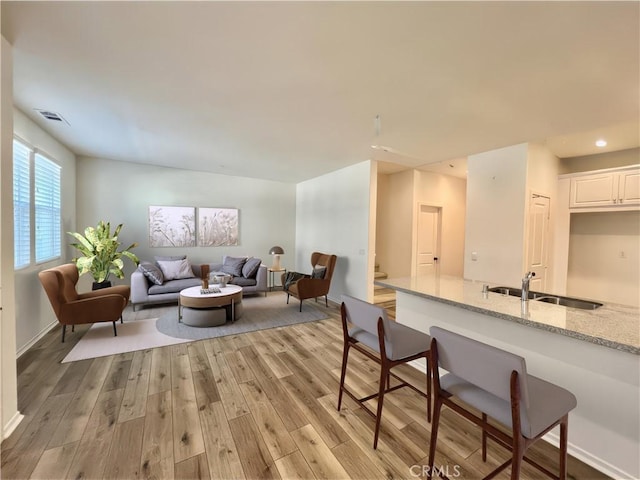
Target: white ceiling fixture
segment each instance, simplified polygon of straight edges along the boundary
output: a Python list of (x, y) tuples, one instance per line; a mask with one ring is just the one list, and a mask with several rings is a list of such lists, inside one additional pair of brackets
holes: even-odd
[(40, 114), (43, 118), (50, 121), (63, 123), (69, 125), (69, 124), (64, 118), (61, 114), (48, 110), (35, 108), (34, 110)]
[(600, 139), (595, 142), (595, 144), (596, 146), (602, 148), (607, 146), (607, 141), (603, 139)]

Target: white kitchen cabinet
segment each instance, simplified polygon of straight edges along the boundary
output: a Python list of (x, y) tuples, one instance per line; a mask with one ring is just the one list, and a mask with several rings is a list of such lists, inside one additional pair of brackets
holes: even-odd
[(615, 208), (627, 206), (640, 205), (640, 167), (604, 170), (596, 173), (582, 174), (576, 175), (571, 177), (569, 208), (599, 207), (610, 207)]

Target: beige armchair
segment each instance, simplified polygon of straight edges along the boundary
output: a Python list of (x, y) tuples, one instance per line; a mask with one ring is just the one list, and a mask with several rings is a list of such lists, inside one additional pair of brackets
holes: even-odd
[(313, 252), (311, 256), (311, 264), (315, 272), (320, 272), (324, 266), (324, 271), (322, 277), (314, 278), (314, 274), (310, 275), (304, 275), (295, 282), (287, 284), (285, 275), (282, 276), (282, 284), (287, 294), (287, 305), (289, 302), (289, 297), (292, 296), (300, 300), (300, 312), (302, 309), (302, 304), (303, 300), (311, 298), (317, 298), (323, 296), (325, 297), (325, 305), (328, 306), (327, 294), (328, 294), (334, 269), (336, 264), (337, 256), (318, 252)]
[(62, 342), (64, 342), (67, 325), (71, 325), (73, 330), (74, 325), (101, 322), (113, 322), (114, 334), (117, 337), (116, 322), (119, 318), (122, 321), (122, 313), (128, 302), (130, 293), (130, 286), (115, 286), (80, 294), (76, 291), (76, 286), (79, 276), (76, 264), (70, 263), (51, 268), (43, 271), (38, 274), (40, 280), (48, 297), (58, 321), (62, 324)]

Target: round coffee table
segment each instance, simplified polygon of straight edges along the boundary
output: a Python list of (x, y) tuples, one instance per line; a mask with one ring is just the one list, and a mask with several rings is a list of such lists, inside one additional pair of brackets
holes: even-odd
[(207, 327), (223, 325), (228, 319), (234, 321), (242, 315), (242, 287), (229, 284), (225, 287), (219, 288), (220, 293), (210, 293), (202, 294), (200, 286), (192, 287), (182, 290), (179, 295), (178, 314), (178, 321), (190, 326), (201, 327)]

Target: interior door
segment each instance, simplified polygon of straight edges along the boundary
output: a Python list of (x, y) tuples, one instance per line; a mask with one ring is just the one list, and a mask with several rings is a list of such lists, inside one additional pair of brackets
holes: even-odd
[(440, 208), (420, 204), (419, 209), (417, 225), (417, 239), (416, 262), (416, 275), (425, 275), (435, 272), (437, 266), (439, 242)]
[(550, 199), (533, 193), (530, 202), (528, 223), (529, 221), (527, 265), (527, 271), (533, 271), (535, 275), (530, 282), (530, 289), (537, 291), (545, 291), (546, 285), (546, 278), (548, 258), (548, 244)]

